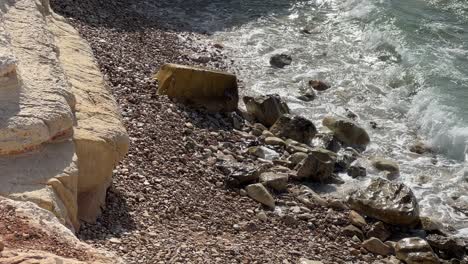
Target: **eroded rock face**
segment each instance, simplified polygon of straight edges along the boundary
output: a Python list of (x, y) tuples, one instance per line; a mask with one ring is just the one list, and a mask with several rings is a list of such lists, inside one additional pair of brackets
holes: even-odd
[[(0, 231), (0, 238), (1, 242), (4, 246), (4, 250), (0, 253), (0, 263), (5, 264), (27, 263), (50, 264), (60, 264), (64, 263), (71, 264), (120, 264), (124, 262), (121, 259), (107, 252), (99, 251), (84, 243), (78, 240), (70, 230), (63, 226), (53, 214), (39, 207), (35, 203), (14, 201), (9, 199), (0, 197), (0, 225), (2, 228)], [(21, 236), (13, 235), (20, 232)], [(26, 240), (23, 236), (27, 236)]]
[(0, 195), (24, 201), (32, 201), (55, 214), (62, 223), (75, 230), (79, 228), (79, 220), (93, 221), (99, 213), (104, 201), (106, 190), (111, 183), (112, 171), (128, 150), (128, 137), (120, 119), (119, 111), (111, 93), (106, 86), (88, 45), (71, 26), (65, 23), (64, 19), (51, 11), (48, 1), (17, 0), (5, 3), (0, 11), (2, 19), (0, 34)]
[(237, 80), (236, 76), (228, 73), (189, 66), (173, 64), (164, 64), (155, 76), (159, 83), (158, 94), (168, 95), (171, 98), (175, 98), (183, 102), (206, 108), (207, 110), (215, 112), (231, 112), (237, 109), (239, 100), (238, 91)]
[(408, 264), (415, 264), (419, 263), (432, 264), (436, 264), (440, 263), (439, 259), (434, 253), (432, 249), (428, 243), (423, 239), (416, 237), (411, 238), (406, 238), (401, 240), (396, 244), (395, 249), (396, 257), (401, 260)]
[(255, 117), (256, 120), (266, 126), (271, 127), (281, 115), (290, 113), (289, 107), (287, 105), (280, 97), (278, 94), (272, 94), (256, 97), (244, 96), (243, 100), (246, 106), (248, 113)]
[(303, 143), (308, 144), (317, 132), (316, 128), (313, 123), (309, 120), (303, 117), (295, 115), (285, 114), (278, 118), (274, 125), (269, 130), (275, 135), (282, 138), (287, 138)]
[(304, 159), (297, 165), (297, 178), (307, 178), (313, 181), (317, 182), (324, 183), (328, 182), (335, 168), (336, 154), (330, 151), (320, 148), (316, 148)]
[(323, 125), (325, 126), (334, 132), (334, 136), (339, 140), (345, 144), (349, 146), (355, 147), (364, 148), (370, 143), (370, 138), (366, 131), (361, 127), (352, 121), (346, 119), (330, 117), (323, 118)]
[(369, 186), (365, 189), (360, 190), (350, 195), (348, 203), (352, 209), (363, 214), (385, 222), (389, 224), (413, 226), (419, 224), (419, 207), (416, 198), (410, 188), (401, 183), (391, 182), (381, 178), (377, 178), (372, 180)]

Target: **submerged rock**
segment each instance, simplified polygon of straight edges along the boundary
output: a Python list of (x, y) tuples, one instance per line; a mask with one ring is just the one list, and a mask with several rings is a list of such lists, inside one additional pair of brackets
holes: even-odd
[(416, 142), (416, 143), (410, 146), (409, 149), (410, 151), (418, 154), (422, 154), (426, 153), (431, 152), (431, 148), (422, 142)]
[(336, 138), (348, 146), (364, 148), (370, 143), (370, 138), (367, 132), (361, 127), (352, 121), (350, 120), (339, 118), (329, 117), (323, 118), (323, 125), (332, 130)]
[(298, 99), (306, 102), (313, 101), (316, 97), (316, 96), (315, 92), (311, 90), (307, 90), (307, 91), (302, 92), (302, 94), (297, 97)]
[(393, 175), (395, 175), (399, 174), (399, 167), (397, 163), (393, 161), (387, 159), (381, 158), (377, 157), (379, 158), (376, 158), (372, 159), (372, 164), (377, 170), (382, 171), (386, 171)]
[(292, 58), (290, 55), (284, 54), (275, 54), (277, 55), (273, 55), (270, 59), (270, 65), (277, 68), (283, 68), (286, 66), (291, 64), (292, 62)]
[(401, 183), (396, 183), (381, 178), (377, 178), (372, 180), (368, 187), (351, 194), (348, 200), (348, 203), (352, 209), (366, 215), (382, 221), (389, 224), (411, 226), (416, 226), (419, 222), (419, 207), (416, 198), (410, 188)]
[(436, 264), (440, 263), (439, 259), (434, 253), (432, 249), (428, 243), (423, 239), (416, 237), (406, 238), (401, 240), (396, 243), (395, 249), (396, 257), (401, 260), (408, 264), (415, 264), (419, 263), (430, 264)]
[(313, 88), (315, 90), (320, 91), (324, 91), (330, 88), (330, 86), (322, 81), (318, 80), (310, 80), (309, 82), (309, 86)]
[(278, 94), (271, 94), (257, 97), (244, 96), (243, 100), (246, 106), (248, 113), (252, 115), (259, 122), (268, 127), (272, 126), (282, 114), (287, 114), (290, 112), (289, 108), (286, 103), (282, 100)]
[(220, 111), (225, 112), (230, 112), (235, 111), (238, 107), (238, 102), (239, 98), (238, 93), (237, 79), (235, 75), (224, 72), (190, 66), (174, 64), (164, 64), (155, 76), (159, 83), (158, 94), (166, 95), (171, 98), (175, 98), (181, 102), (205, 108), (210, 111), (216, 112)]
[(309, 120), (303, 117), (295, 115), (285, 114), (278, 118), (274, 125), (269, 130), (275, 135), (282, 138), (288, 138), (303, 143), (308, 144), (317, 132), (315, 125)]

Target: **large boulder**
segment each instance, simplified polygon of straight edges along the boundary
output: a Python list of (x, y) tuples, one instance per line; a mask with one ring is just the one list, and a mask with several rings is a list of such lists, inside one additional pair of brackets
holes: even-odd
[(2, 20), (0, 36), (0, 194), (18, 200), (31, 201), (54, 213), (61, 222), (71, 229), (78, 229), (80, 220), (94, 221), (104, 203), (106, 191), (110, 184), (113, 170), (128, 150), (128, 137), (120, 118), (119, 111), (110, 91), (107, 87), (92, 54), (91, 48), (80, 38), (78, 32), (64, 22), (63, 18), (52, 12), (47, 1), (20, 0), (7, 2), (0, 10)]
[(439, 259), (434, 253), (432, 249), (429, 244), (425, 240), (418, 237), (414, 237), (410, 238), (405, 238), (397, 242), (395, 248), (396, 257), (401, 260), (408, 264), (417, 264), (421, 263), (428, 264), (436, 264), (440, 263)]
[(209, 111), (216, 112), (231, 112), (237, 110), (239, 97), (238, 92), (237, 79), (235, 75), (224, 72), (196, 67), (183, 65), (171, 64), (164, 64), (155, 76), (159, 83), (158, 93), (164, 95), (174, 98), (182, 102), (205, 108)]
[(370, 185), (366, 188), (355, 192), (350, 195), (348, 201), (349, 206), (354, 210), (363, 214), (382, 221), (389, 224), (399, 225), (414, 226), (419, 223), (419, 207), (416, 198), (410, 188), (401, 183), (396, 183), (380, 178), (376, 178), (371, 181)]
[(271, 132), (278, 137), (291, 139), (303, 143), (308, 144), (317, 132), (317, 130), (313, 123), (309, 120), (303, 117), (295, 115), (286, 114), (281, 116), (280, 116), (274, 124), (270, 129)]
[(336, 154), (330, 151), (323, 149), (317, 148), (312, 150), (312, 152), (296, 166), (298, 178), (306, 178), (316, 182), (324, 183), (328, 182), (334, 171), (336, 158)]
[(272, 126), (281, 115), (286, 114), (290, 112), (289, 108), (286, 103), (282, 100), (278, 94), (272, 94), (256, 97), (244, 96), (243, 100), (246, 106), (248, 112), (259, 122), (268, 127)]
[(325, 117), (322, 123), (333, 132), (335, 137), (339, 140), (345, 144), (349, 146), (361, 148), (365, 148), (370, 142), (370, 138), (367, 132), (361, 127), (352, 121), (347, 119), (330, 117)]

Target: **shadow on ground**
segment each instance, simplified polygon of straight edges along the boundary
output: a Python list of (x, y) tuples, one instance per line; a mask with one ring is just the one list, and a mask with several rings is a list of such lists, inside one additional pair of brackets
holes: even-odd
[[(78, 1), (68, 0), (64, 1), (56, 0), (51, 0), (51, 6), (58, 13), (66, 17), (97, 27), (106, 27), (129, 31), (139, 31), (146, 27), (157, 27), (175, 31), (193, 32), (207, 34), (211, 34), (217, 31), (228, 30), (265, 16), (287, 14), (292, 5), (302, 1), (296, 0), (165, 0), (161, 1), (137, 0), (119, 0), (115, 1), (83, 0)], [(93, 10), (94, 15), (89, 16), (89, 10)]]

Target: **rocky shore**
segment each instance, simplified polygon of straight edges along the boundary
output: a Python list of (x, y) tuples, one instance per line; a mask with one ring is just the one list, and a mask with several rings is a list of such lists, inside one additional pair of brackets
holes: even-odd
[[(53, 9), (66, 17), (90, 44), (99, 65), (120, 107), (130, 138), (129, 154), (114, 171), (113, 184), (108, 193), (102, 216), (95, 223), (83, 224), (77, 237), (93, 246), (113, 252), (129, 263), (399, 263), (463, 263), (466, 250), (464, 241), (449, 238), (450, 229), (429, 219), (420, 218), (417, 201), (409, 188), (392, 180), (398, 175), (398, 164), (380, 157), (366, 157), (361, 154), (371, 139), (365, 130), (348, 118), (330, 117), (323, 120), (309, 120), (293, 114), (279, 96), (271, 95), (256, 98), (244, 97), (246, 111), (209, 113), (158, 93), (159, 84), (153, 77), (164, 64), (173, 63), (222, 70), (228, 70), (228, 58), (223, 56), (222, 45), (214, 43), (210, 46), (198, 45), (201, 35), (169, 29), (159, 18), (148, 18), (134, 11), (130, 1), (50, 1)], [(353, 177), (368, 177), (366, 170), (368, 165), (384, 172), (387, 179), (376, 179), (366, 188), (352, 194), (347, 201), (323, 198), (313, 190), (317, 184), (339, 184), (343, 180), (336, 174), (344, 172)], [(317, 131), (315, 124), (320, 121), (329, 131)]]

